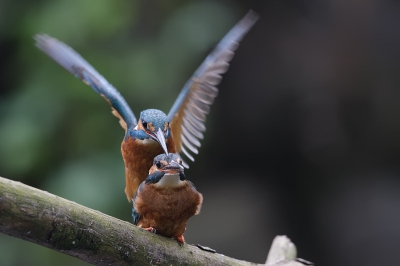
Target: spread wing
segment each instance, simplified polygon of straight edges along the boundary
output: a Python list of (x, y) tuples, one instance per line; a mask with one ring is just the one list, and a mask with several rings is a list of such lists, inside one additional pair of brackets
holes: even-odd
[(211, 52), (183, 88), (173, 106), (168, 114), (171, 130), (177, 148), (177, 152), (183, 152), (190, 160), (195, 161), (190, 152), (197, 154), (198, 152), (197, 148), (201, 145), (199, 140), (203, 138), (203, 133), (206, 129), (204, 124), (211, 105), (218, 93), (217, 85), (221, 82), (223, 74), (228, 70), (229, 64), (234, 55), (234, 51), (238, 48), (239, 42), (252, 27), (259, 18), (258, 14), (250, 10), (225, 36), (218, 44), (215, 49)]
[(81, 56), (69, 46), (47, 35), (41, 34), (35, 36), (36, 46), (63, 67), (75, 76), (81, 79), (85, 83), (90, 86), (98, 93), (109, 102), (112, 108), (112, 112), (120, 121), (121, 126), (126, 130), (134, 127), (138, 124), (135, 116), (125, 100), (115, 88), (101, 75)]

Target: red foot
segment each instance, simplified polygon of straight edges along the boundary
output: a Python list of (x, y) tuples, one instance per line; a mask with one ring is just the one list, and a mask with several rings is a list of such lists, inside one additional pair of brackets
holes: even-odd
[(182, 246), (184, 245), (185, 241), (184, 237), (185, 236), (182, 235), (174, 237), (175, 240), (177, 240), (179, 245)]
[(156, 233), (156, 229), (152, 227), (147, 227), (149, 228), (142, 228), (142, 229), (152, 233)]

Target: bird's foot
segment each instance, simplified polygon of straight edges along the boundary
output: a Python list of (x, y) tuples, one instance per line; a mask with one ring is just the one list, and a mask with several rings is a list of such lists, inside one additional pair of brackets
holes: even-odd
[(147, 227), (149, 228), (141, 228), (144, 230), (152, 233), (156, 233), (156, 229), (152, 227)]
[(174, 237), (175, 241), (176, 239), (178, 243), (180, 246), (183, 246), (185, 242), (184, 236), (182, 235)]

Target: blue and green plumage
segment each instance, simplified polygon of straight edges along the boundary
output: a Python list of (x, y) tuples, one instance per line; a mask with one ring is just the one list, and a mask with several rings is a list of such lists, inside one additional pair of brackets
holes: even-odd
[[(190, 160), (194, 161), (193, 153), (197, 154), (205, 127), (206, 116), (209, 112), (210, 107), (218, 93), (217, 85), (221, 82), (221, 75), (227, 71), (239, 42), (255, 23), (259, 17), (254, 11), (249, 11), (244, 18), (237, 23), (226, 35), (185, 84), (167, 115), (160, 110), (150, 109), (142, 111), (138, 120), (125, 100), (115, 88), (101, 75), (80, 55), (67, 45), (47, 35), (42, 34), (36, 35), (36, 46), (72, 74), (89, 85), (99, 94), (108, 101), (113, 110), (113, 114), (120, 119), (120, 123), (126, 132), (121, 148), (126, 170), (126, 193), (128, 200), (132, 199), (139, 184), (146, 178), (148, 169), (151, 167), (153, 158), (160, 153), (184, 153)], [(154, 146), (158, 141), (159, 147)]]

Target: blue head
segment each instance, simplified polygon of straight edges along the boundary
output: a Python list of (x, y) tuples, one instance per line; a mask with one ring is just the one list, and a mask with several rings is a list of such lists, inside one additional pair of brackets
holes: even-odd
[(135, 129), (141, 132), (145, 139), (146, 138), (151, 139), (157, 142), (161, 145), (167, 155), (168, 153), (166, 145), (166, 141), (170, 136), (170, 129), (169, 122), (165, 113), (159, 110), (155, 109), (148, 109), (141, 112), (137, 127)]
[(176, 173), (183, 172), (184, 168), (182, 164), (183, 163), (182, 159), (179, 154), (173, 153), (169, 153), (168, 155), (165, 154), (161, 154), (155, 157), (153, 161), (153, 165), (160, 171), (167, 172), (172, 172)]
[[(168, 155), (164, 154), (161, 154), (155, 157), (153, 161), (153, 166), (150, 168), (148, 177), (146, 179), (145, 183), (151, 183), (155, 184), (157, 183), (161, 186), (177, 186), (182, 185), (182, 181), (186, 180), (186, 177), (184, 173), (184, 168), (182, 164), (183, 163), (182, 159), (179, 154), (169, 153)], [(158, 183), (165, 175), (169, 176), (173, 175), (175, 176), (179, 176), (179, 179), (172, 179), (168, 180), (164, 179), (164, 182)]]
[(141, 112), (140, 115), (139, 123), (141, 123), (142, 124), (144, 129), (147, 129), (153, 132), (157, 132), (159, 128), (160, 129), (165, 133), (169, 133), (169, 122), (165, 113), (159, 110), (155, 109), (148, 109)]

